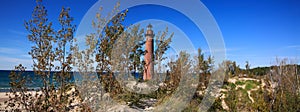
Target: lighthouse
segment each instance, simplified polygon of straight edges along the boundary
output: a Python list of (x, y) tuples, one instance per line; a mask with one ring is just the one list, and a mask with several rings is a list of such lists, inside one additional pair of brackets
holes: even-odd
[(147, 30), (145, 35), (146, 39), (145, 48), (146, 51), (144, 59), (145, 61), (145, 65), (144, 69), (143, 78), (145, 80), (150, 80), (154, 72), (153, 73), (154, 67), (154, 62), (153, 64), (154, 59), (153, 59), (154, 57), (153, 52), (154, 46), (154, 42), (153, 37), (154, 39), (154, 34), (152, 29), (152, 25), (150, 23), (147, 27)]

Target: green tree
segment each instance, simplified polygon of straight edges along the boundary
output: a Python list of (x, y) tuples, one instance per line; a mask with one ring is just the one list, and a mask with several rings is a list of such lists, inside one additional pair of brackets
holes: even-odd
[(139, 29), (140, 25), (136, 25), (131, 29), (129, 29), (130, 33), (129, 34), (129, 42), (131, 42), (131, 45), (128, 46), (132, 46), (130, 51), (129, 54), (130, 54), (129, 58), (131, 62), (130, 67), (131, 68), (133, 69), (129, 69), (135, 71), (137, 70), (141, 72), (143, 71), (143, 63), (141, 59), (141, 55), (142, 57), (145, 53), (144, 49), (143, 51), (143, 45), (145, 44), (144, 35), (143, 37), (144, 31), (144, 29)]
[(249, 61), (246, 61), (245, 67), (247, 75), (250, 75), (250, 71), (248, 70), (250, 70), (250, 66)]
[(141, 58), (145, 53), (145, 52), (143, 49), (143, 45), (145, 44), (144, 33), (144, 29), (140, 29), (140, 25), (134, 25), (131, 27), (127, 28), (127, 30), (122, 33), (117, 41), (114, 46), (113, 53), (112, 58), (113, 56), (113, 65), (112, 69), (126, 72), (126, 74), (131, 74), (128, 72), (132, 71), (137, 72), (135, 71), (143, 72), (143, 62)]
[(232, 64), (234, 72), (233, 74), (235, 75), (239, 75), (240, 70), (239, 66), (237, 66), (235, 61), (233, 61)]
[[(205, 86), (206, 87), (208, 83), (211, 72), (213, 69), (213, 64), (214, 62), (212, 57), (210, 55), (207, 60), (205, 60), (204, 55), (202, 52), (202, 51), (199, 47), (198, 49), (198, 54), (195, 58), (196, 62), (196, 66), (197, 65), (195, 69), (196, 69), (196, 73), (199, 74), (199, 78), (200, 76), (199, 80), (203, 86)], [(201, 86), (199, 83), (199, 87)]]
[[(174, 34), (175, 33), (168, 34), (168, 28), (167, 26), (165, 30), (161, 32), (162, 31), (159, 31), (155, 38), (155, 43), (156, 47), (155, 45), (154, 56), (154, 63), (158, 66), (156, 71), (159, 72), (155, 74), (157, 74), (162, 72), (162, 67), (161, 62), (167, 58), (168, 57), (164, 57), (164, 55), (166, 52), (170, 47), (170, 43), (172, 42), (172, 38)], [(156, 79), (157, 81), (159, 77), (157, 76), (156, 75), (157, 79)]]

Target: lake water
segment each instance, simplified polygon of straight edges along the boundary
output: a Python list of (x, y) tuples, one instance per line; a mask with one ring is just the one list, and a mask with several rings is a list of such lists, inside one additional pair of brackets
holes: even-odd
[[(10, 81), (9, 74), (12, 72), (9, 70), (0, 70), (0, 92), (6, 92), (10, 91)], [(42, 85), (42, 81), (41, 79), (36, 77), (33, 71), (26, 71), (21, 75), (23, 76), (32, 79), (32, 82), (26, 85), (29, 89), (39, 89)], [(72, 83), (76, 81), (80, 81), (81, 77), (81, 75), (77, 72), (72, 72), (71, 79), (69, 82)], [(131, 73), (135, 78), (137, 81), (140, 78), (142, 78), (142, 74), (138, 73)], [(53, 77), (53, 74), (56, 72), (51, 72), (50, 78), (51, 77)], [(119, 73), (115, 73), (116, 76)], [(106, 74), (105, 72), (104, 75)], [(95, 75), (97, 74), (92, 74)], [(54, 84), (56, 85), (55, 82)], [(51, 80), (50, 81), (51, 83)]]
[[(9, 84), (11, 80), (10, 81), (9, 74), (12, 72), (9, 70), (0, 70), (0, 92), (8, 92), (10, 89), (10, 84)], [(31, 83), (28, 83), (26, 86), (30, 89), (37, 89), (41, 87), (42, 85), (42, 80), (40, 78), (36, 77), (33, 71), (26, 71), (22, 73), (22, 76), (28, 78), (32, 79), (31, 80)], [(73, 75), (71, 77), (71, 78), (70, 82), (74, 82), (74, 78)], [(52, 78), (53, 80), (53, 74), (56, 72), (51, 72), (50, 78), (51, 76)], [(52, 81), (51, 79), (50, 82)], [(71, 74), (74, 74), (72, 73)]]

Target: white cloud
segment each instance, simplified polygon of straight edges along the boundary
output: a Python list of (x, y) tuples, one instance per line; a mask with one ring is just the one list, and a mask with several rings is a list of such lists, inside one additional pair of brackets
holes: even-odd
[(230, 53), (225, 54), (229, 57), (257, 57), (257, 55), (251, 54), (238, 54)]
[(0, 69), (3, 70), (10, 70), (14, 68), (14, 66), (16, 66), (20, 64), (21, 64), (26, 67), (29, 68), (31, 68), (32, 62), (32, 60), (30, 59), (14, 58), (10, 57), (0, 56), (0, 64), (1, 62), (0, 66)]
[(0, 47), (0, 53), (7, 54), (16, 54), (21, 52), (21, 50), (17, 49), (4, 47)]
[(274, 56), (276, 57), (271, 57), (276, 60), (276, 59), (283, 60), (281, 59), (294, 60), (299, 60), (299, 57), (297, 56)]
[[(240, 48), (227, 48), (223, 49), (211, 49), (213, 50), (207, 49), (200, 49), (203, 51), (200, 51), (206, 55), (210, 55), (212, 52), (219, 53), (225, 52), (227, 56), (237, 56), (237, 55), (229, 53), (228, 52), (243, 50)], [(198, 50), (196, 48), (194, 52), (191, 52), (191, 54), (196, 55), (198, 54)]]
[(290, 46), (286, 46), (278, 49), (279, 50), (295, 50), (299, 51), (300, 49), (300, 45), (288, 45)]
[(24, 32), (11, 29), (7, 30), (11, 33), (16, 34), (14, 35), (26, 36), (28, 34)]
[(243, 50), (240, 48), (227, 48), (223, 49), (211, 49), (213, 50), (208, 49), (204, 49), (202, 52), (207, 53), (209, 53), (213, 51), (216, 52), (224, 52), (224, 50), (227, 54), (229, 52)]
[(20, 55), (25, 58), (30, 58), (31, 60), (31, 55), (27, 54), (23, 54), (25, 55)]
[(300, 48), (300, 45), (290, 45), (292, 46), (288, 46), (285, 48)]
[(294, 49), (298, 51), (300, 51), (300, 45), (293, 45), (291, 46), (287, 46), (287, 48)]

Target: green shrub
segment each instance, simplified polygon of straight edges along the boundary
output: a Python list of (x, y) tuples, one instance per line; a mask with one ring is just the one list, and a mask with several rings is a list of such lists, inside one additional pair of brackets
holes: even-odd
[(238, 81), (234, 84), (239, 85), (244, 85), (246, 83), (243, 81)]

